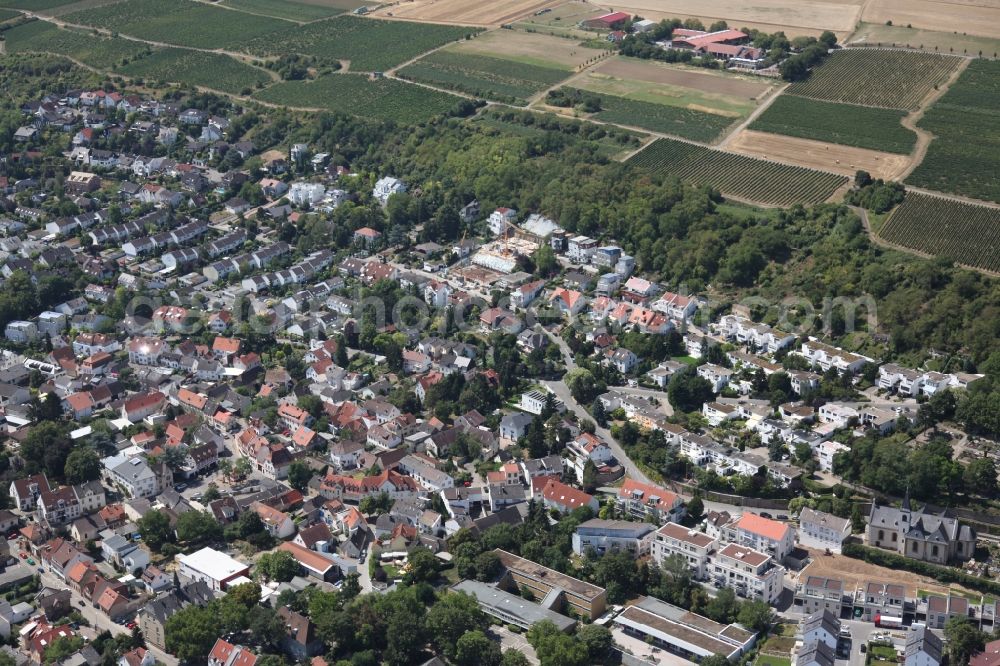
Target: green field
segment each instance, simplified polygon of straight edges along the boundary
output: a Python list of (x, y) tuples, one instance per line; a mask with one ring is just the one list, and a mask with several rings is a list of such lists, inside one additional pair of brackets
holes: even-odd
[(878, 235), (887, 241), (925, 253), (945, 257), (960, 263), (1000, 273), (1000, 209), (964, 203), (952, 200), (909, 192), (904, 201), (889, 216)]
[(907, 113), (899, 110), (856, 106), (783, 95), (776, 99), (768, 109), (750, 125), (750, 129), (778, 134), (894, 153), (907, 154), (911, 152), (916, 142), (916, 134), (899, 123)]
[(149, 51), (147, 45), (119, 38), (99, 37), (78, 30), (63, 30), (45, 21), (37, 20), (21, 24), (4, 32), (7, 53), (34, 52), (45, 52), (58, 54), (73, 58), (93, 67), (101, 69), (115, 68), (125, 60), (131, 60)]
[(786, 93), (829, 101), (907, 110), (916, 109), (921, 101), (935, 86), (944, 82), (961, 64), (961, 58), (927, 53), (863, 48), (836, 51), (821, 65), (813, 70), (808, 79), (791, 85)]
[(329, 60), (348, 60), (352, 71), (385, 71), (434, 48), (479, 31), (473, 28), (360, 18), (351, 16), (339, 16), (332, 19), (284, 29), (273, 34), (246, 40), (243, 47), (247, 52), (261, 56), (275, 56), (290, 53), (297, 53)]
[(826, 200), (847, 181), (846, 177), (808, 169), (774, 163), (667, 139), (659, 139), (628, 160), (629, 164), (652, 171), (671, 175), (696, 185), (710, 185), (723, 193), (767, 205), (788, 206), (796, 203), (815, 204)]
[(15, 18), (22, 16), (20, 12), (13, 10), (0, 9), (0, 22), (2, 22)]
[(655, 132), (669, 134), (700, 142), (710, 142), (716, 139), (724, 130), (735, 122), (736, 118), (668, 105), (642, 101), (604, 94), (599, 94), (601, 110), (591, 116), (597, 120), (642, 128)]
[(405, 78), (448, 88), (492, 100), (525, 105), (529, 98), (568, 77), (570, 72), (561, 69), (514, 62), (494, 57), (452, 52), (446, 50), (433, 53), (400, 70), (399, 75)]
[(66, 21), (111, 30), (142, 39), (189, 47), (210, 49), (225, 48), (237, 48), (247, 41), (290, 26), (300, 30), (298, 25), (272, 18), (228, 10), (193, 0), (125, 0), (119, 3), (72, 13), (63, 17)]
[(0, 7), (15, 9), (21, 9), (35, 11), (50, 9), (73, 3), (78, 0), (0, 0)]
[(296, 2), (289, 0), (224, 0), (221, 5), (242, 11), (289, 20), (307, 22), (331, 17), (344, 12), (342, 8)]
[(268, 84), (273, 80), (265, 71), (246, 64), (226, 55), (181, 49), (172, 48), (159, 51), (140, 59), (134, 60), (129, 65), (116, 69), (127, 76), (138, 77), (153, 81), (159, 81), (205, 87), (231, 94), (241, 94), (248, 93), (260, 84)]
[(459, 97), (392, 79), (369, 80), (365, 75), (343, 74), (331, 74), (313, 81), (297, 81), (280, 83), (257, 93), (254, 97), (266, 102), (297, 107), (323, 109), (406, 124), (423, 122), (434, 116), (450, 110), (460, 101)]
[(913, 185), (990, 201), (1000, 202), (1000, 131), (1000, 61), (974, 60), (940, 100), (929, 109), (919, 123), (920, 127), (933, 133), (935, 137), (924, 160), (906, 180)]

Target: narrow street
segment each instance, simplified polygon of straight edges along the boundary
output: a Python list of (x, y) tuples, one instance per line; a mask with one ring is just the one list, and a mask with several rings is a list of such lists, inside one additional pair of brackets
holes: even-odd
[[(89, 603), (78, 593), (67, 586), (63, 580), (46, 568), (40, 575), (42, 585), (55, 589), (69, 589), (71, 594), (72, 609), (80, 613), (94, 631), (94, 636), (106, 630), (114, 635), (125, 634), (131, 634), (131, 630), (112, 621), (109, 617)], [(152, 646), (147, 646), (152, 652), (157, 661), (170, 666), (177, 666), (178, 660), (174, 657)], [(82, 631), (87, 631), (82, 626)]]
[[(608, 429), (595, 424), (595, 434), (608, 444), (615, 457), (625, 469), (627, 476), (643, 483), (652, 483), (649, 478), (627, 455), (624, 450), (617, 442)], [(579, 419), (586, 419), (593, 420), (587, 410), (577, 402), (564, 382), (560, 381), (546, 381), (540, 382), (570, 409)], [(559, 346), (568, 372), (577, 368), (571, 352), (563, 339), (546, 330), (547, 334), (552, 341)]]

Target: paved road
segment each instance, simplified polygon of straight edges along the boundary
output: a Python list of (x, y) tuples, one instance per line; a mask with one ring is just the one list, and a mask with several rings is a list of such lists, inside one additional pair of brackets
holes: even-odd
[[(625, 469), (627, 476), (644, 483), (651, 483), (650, 479), (627, 455), (608, 429), (595, 424), (595, 434), (608, 444), (615, 457)], [(593, 420), (585, 408), (578, 403), (572, 395), (564, 382), (560, 381), (545, 381), (541, 382), (579, 418)], [(558, 345), (561, 351), (568, 371), (578, 368), (571, 352), (563, 339), (559, 336), (553, 334), (546, 329), (546, 333), (553, 342)]]
[[(83, 616), (94, 630), (99, 633), (105, 630), (110, 631), (113, 635), (126, 634), (131, 634), (131, 630), (114, 622), (75, 591), (68, 587), (64, 581), (47, 569), (40, 576), (43, 585), (56, 589), (70, 589), (71, 595), (72, 608)], [(174, 657), (152, 646), (148, 646), (158, 661), (169, 666), (177, 666), (178, 660)]]

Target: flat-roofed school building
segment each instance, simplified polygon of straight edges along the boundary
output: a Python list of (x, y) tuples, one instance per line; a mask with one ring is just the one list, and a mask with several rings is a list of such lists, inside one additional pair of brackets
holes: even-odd
[(614, 626), (626, 634), (686, 659), (696, 661), (716, 653), (734, 661), (751, 649), (755, 641), (755, 634), (733, 624), (724, 625), (694, 613), (649, 597), (643, 597), (614, 618)]
[(505, 623), (514, 625), (526, 630), (537, 623), (546, 620), (550, 621), (562, 631), (568, 633), (577, 625), (576, 621), (540, 605), (487, 584), (469, 580), (463, 580), (451, 588), (456, 591), (469, 594), (475, 597), (481, 610)]
[(503, 589), (520, 589), (524, 587), (529, 588), (544, 608), (554, 609), (564, 605), (566, 614), (572, 614), (592, 620), (601, 616), (606, 610), (606, 593), (605, 589), (559, 572), (503, 550), (495, 550), (505, 569), (499, 585)]

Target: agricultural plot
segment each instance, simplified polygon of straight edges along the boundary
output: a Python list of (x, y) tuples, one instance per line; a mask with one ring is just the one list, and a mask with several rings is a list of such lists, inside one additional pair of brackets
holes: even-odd
[(671, 175), (696, 185), (709, 185), (726, 194), (767, 205), (788, 206), (796, 203), (815, 204), (826, 200), (847, 181), (847, 177), (796, 167), (774, 163), (667, 139), (659, 139), (628, 160), (629, 164), (656, 172)]
[(400, 70), (399, 75), (404, 78), (448, 88), (491, 100), (526, 105), (528, 98), (565, 79), (570, 74), (564, 70), (513, 62), (496, 58), (443, 51), (438, 51)]
[(532, 65), (571, 71), (591, 60), (604, 54), (607, 49), (597, 49), (584, 46), (577, 39), (510, 30), (496, 30), (478, 35), (473, 39), (464, 41), (445, 50), (466, 54), (480, 55)]
[(904, 201), (889, 216), (879, 234), (886, 241), (932, 255), (946, 257), (957, 262), (995, 272), (1000, 272), (1000, 209), (972, 204), (909, 192)]
[(36, 20), (19, 25), (3, 33), (6, 39), (6, 48), (8, 53), (30, 52), (46, 52), (69, 57), (99, 69), (113, 69), (125, 61), (134, 59), (148, 52), (150, 48), (140, 43), (119, 38), (99, 37), (82, 31), (61, 29), (46, 21)]
[(828, 101), (906, 110), (916, 109), (924, 98), (938, 85), (944, 82), (962, 64), (959, 58), (927, 53), (874, 49), (847, 49), (832, 54), (825, 63), (813, 70), (808, 79), (790, 86), (786, 93)]
[(352, 71), (385, 71), (439, 46), (477, 32), (476, 28), (437, 25), (368, 19), (349, 16), (339, 16), (333, 19), (311, 23), (304, 26), (298, 25), (259, 38), (245, 40), (242, 49), (257, 56), (276, 56), (288, 53), (297, 53), (327, 60), (349, 60)]
[(781, 96), (775, 100), (767, 110), (751, 124), (750, 129), (782, 135), (818, 140), (837, 144), (902, 154), (911, 153), (916, 141), (916, 134), (899, 123), (907, 112), (897, 110), (865, 107), (827, 102), (793, 96)]
[(299, 25), (277, 19), (229, 10), (193, 0), (124, 0), (123, 2), (72, 13), (63, 17), (66, 21), (106, 29), (142, 39), (180, 46), (211, 49), (238, 47), (248, 40), (268, 34), (289, 26), (299, 30)]
[(183, 84), (208, 88), (231, 94), (248, 94), (256, 87), (272, 82), (270, 75), (265, 71), (246, 64), (226, 55), (172, 48), (159, 51), (147, 56), (133, 61), (127, 65), (116, 70), (130, 77), (139, 77), (149, 80)]
[(894, 25), (911, 25), (915, 28), (920, 28), (962, 35), (967, 33), (992, 38), (1000, 38), (1000, 4), (992, 0), (873, 0), (865, 4), (861, 20), (867, 23), (886, 24), (889, 20)]
[(756, 0), (750, 3), (739, 0), (713, 0), (709, 3), (702, 0), (623, 0), (622, 4), (613, 3), (614, 10), (637, 14), (656, 21), (665, 18), (698, 18), (707, 25), (716, 20), (725, 20), (733, 27), (751, 27), (771, 32), (782, 30), (790, 37), (802, 35), (817, 35), (823, 30), (831, 30), (843, 35), (853, 30), (860, 16), (863, 2), (859, 0)]
[(469, 0), (409, 0), (405, 2), (386, 4), (376, 11), (374, 15), (416, 21), (424, 21), (433, 23), (487, 26), (494, 26), (508, 23), (546, 8), (558, 6), (563, 0), (497, 0), (473, 2)]
[(918, 125), (936, 135), (925, 158), (906, 181), (920, 187), (958, 194), (979, 199), (1000, 202), (1000, 136), (1000, 62), (980, 60), (974, 60), (945, 94), (926, 112)]
[(851, 37), (851, 42), (873, 46), (893, 46), (919, 49), (927, 52), (952, 53), (959, 55), (979, 55), (996, 58), (1000, 55), (1000, 39), (971, 35), (964, 33), (922, 29), (893, 25), (863, 23)]
[(332, 17), (345, 11), (340, 8), (315, 4), (309, 4), (285, 0), (224, 0), (222, 5), (233, 9), (261, 15), (294, 21), (307, 22)]
[(9, 20), (15, 18), (22, 16), (20, 12), (13, 10), (4, 9), (0, 9), (0, 22), (4, 22)]
[(296, 81), (277, 84), (257, 93), (255, 97), (265, 102), (296, 107), (322, 109), (407, 124), (423, 122), (434, 116), (451, 110), (460, 100), (455, 96), (392, 79), (368, 79), (365, 75), (345, 74), (330, 74), (313, 81)]
[(603, 94), (600, 97), (601, 110), (590, 117), (598, 120), (645, 129), (655, 132), (669, 134), (696, 141), (708, 143), (716, 139), (724, 130), (735, 122), (736, 118), (684, 108), (630, 99)]
[(78, 0), (0, 0), (0, 7), (4, 8), (25, 10), (32, 11), (41, 11), (51, 9), (76, 2)]
[(535, 12), (525, 16), (515, 24), (515, 27), (533, 31), (533, 33), (541, 33), (586, 39), (593, 38), (594, 32), (579, 28), (579, 22), (604, 12), (609, 12), (609, 9), (581, 0), (570, 0), (540, 13)]

